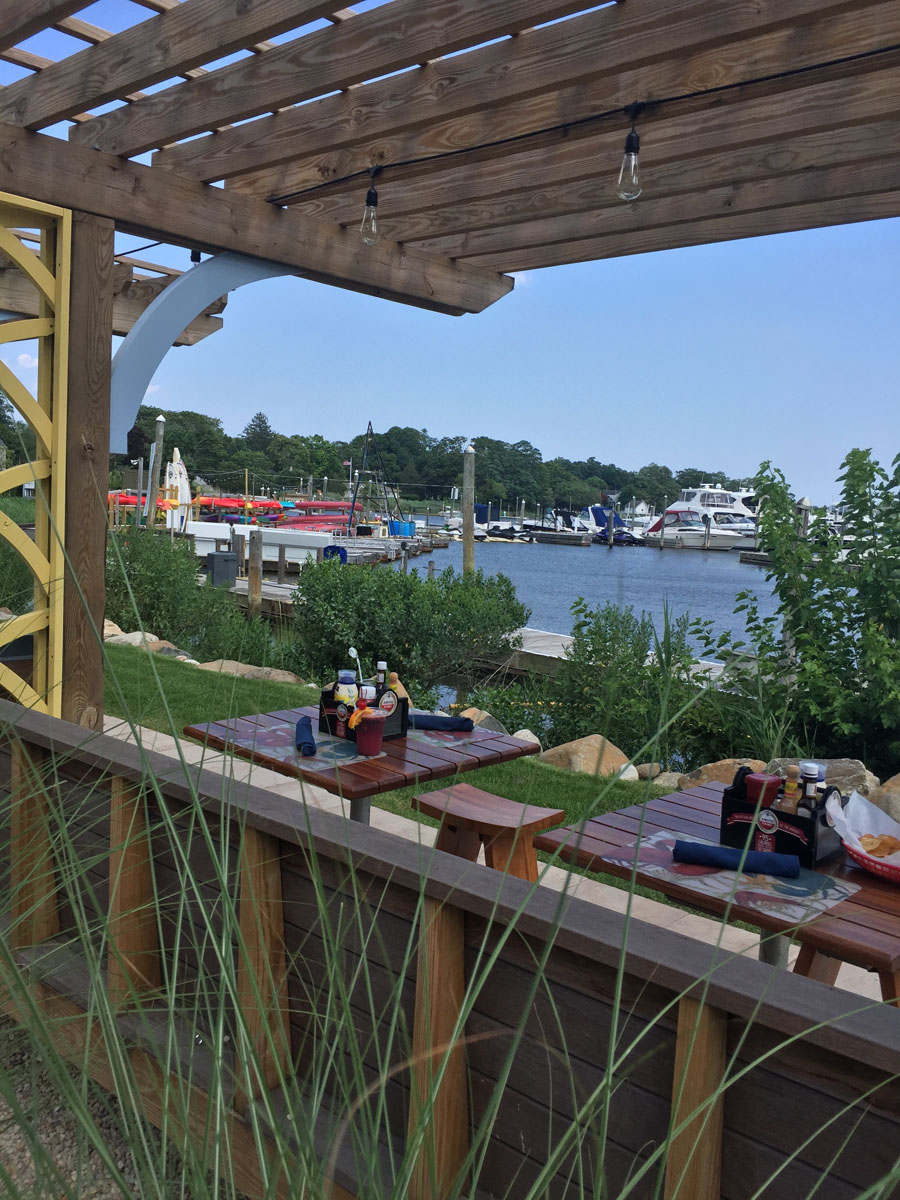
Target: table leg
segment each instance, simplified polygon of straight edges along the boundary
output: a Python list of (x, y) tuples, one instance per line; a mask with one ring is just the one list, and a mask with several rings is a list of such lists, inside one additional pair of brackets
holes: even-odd
[(450, 853), (470, 861), (476, 861), (481, 847), (481, 841), (478, 833), (470, 829), (449, 824), (445, 818), (441, 824), (435, 845), (437, 849)]
[(517, 830), (509, 833), (502, 833), (491, 839), (485, 839), (485, 862), (489, 867), (523, 879), (529, 882), (535, 882), (538, 877), (538, 867), (536, 853), (532, 841), (531, 835), (517, 836)]
[(371, 802), (369, 797), (355, 799), (350, 801), (350, 819), (368, 825), (370, 824), (370, 818)]
[(803, 944), (794, 967), (794, 973), (823, 982), (830, 985), (834, 985), (841, 967), (841, 960), (829, 956), (808, 945)]
[(882, 999), (887, 1003), (900, 1007), (900, 971), (885, 971), (879, 973), (879, 977), (881, 985)]
[(786, 969), (787, 965), (790, 942), (787, 936), (767, 934), (763, 933), (759, 947), (759, 961), (780, 969)]

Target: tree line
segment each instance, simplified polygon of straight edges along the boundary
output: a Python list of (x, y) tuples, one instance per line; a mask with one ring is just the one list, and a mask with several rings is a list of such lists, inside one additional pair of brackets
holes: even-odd
[[(257, 411), (237, 438), (224, 432), (221, 420), (195, 412), (158, 409), (142, 406), (129, 437), (127, 455), (113, 461), (113, 466), (126, 466), (138, 456), (148, 460), (158, 412), (166, 417), (164, 453), (167, 459), (176, 445), (185, 458), (190, 473), (223, 490), (242, 490), (244, 469), (252, 474), (256, 490), (304, 488), (312, 476), (318, 489), (326, 476), (331, 490), (337, 490), (353, 469), (360, 469), (366, 437), (364, 430), (349, 440), (330, 441), (318, 434), (281, 434), (273, 428), (265, 414)], [(475, 437), (476, 494), (479, 500), (498, 500), (509, 506), (524, 500), (528, 509), (544, 504), (582, 506), (615, 494), (620, 506), (642, 499), (657, 508), (677, 497), (680, 490), (704, 482), (734, 488), (741, 483), (719, 471), (691, 467), (675, 470), (653, 462), (633, 471), (589, 457), (578, 461), (558, 456), (545, 462), (540, 450), (525, 439), (510, 443), (487, 437)], [(377, 455), (369, 454), (368, 468), (380, 467), (404, 498), (446, 502), (461, 481), (464, 436), (433, 437), (426, 429), (393, 426), (375, 435)]]
[[(255, 491), (305, 488), (311, 476), (319, 489), (327, 476), (330, 491), (337, 491), (353, 470), (361, 468), (365, 431), (348, 440), (331, 441), (318, 434), (285, 434), (275, 431), (265, 414), (257, 411), (237, 438), (225, 433), (218, 418), (190, 411), (163, 410), (142, 406), (128, 440), (128, 454), (113, 459), (112, 466), (121, 468), (142, 456), (147, 462), (159, 411), (166, 417), (164, 450), (166, 459), (177, 445), (192, 475), (224, 491), (241, 491), (245, 469), (251, 474)], [(657, 508), (677, 497), (680, 490), (703, 482), (736, 488), (741, 483), (718, 471), (690, 467), (676, 471), (654, 462), (633, 471), (590, 457), (577, 461), (558, 456), (545, 461), (539, 449), (525, 439), (510, 443), (487, 437), (475, 437), (476, 496), (480, 500), (498, 500), (509, 506), (524, 500), (528, 509), (547, 504), (581, 507), (615, 494), (620, 506), (642, 499)], [(369, 453), (368, 468), (382, 467), (385, 476), (405, 498), (441, 502), (449, 501), (453, 488), (461, 485), (463, 436), (434, 437), (425, 429), (395, 426), (374, 435), (378, 458)]]

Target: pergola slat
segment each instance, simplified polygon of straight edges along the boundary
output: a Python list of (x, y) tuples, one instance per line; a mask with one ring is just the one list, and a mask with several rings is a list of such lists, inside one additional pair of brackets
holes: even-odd
[[(701, 190), (682, 187), (680, 195), (667, 195), (664, 188), (649, 188), (649, 197), (628, 205), (616, 200), (611, 186), (602, 197), (596, 190), (594, 208), (478, 230), (455, 236), (425, 239), (411, 243), (434, 253), (475, 261), (484, 254), (493, 260), (538, 246), (543, 248), (585, 237), (627, 235), (637, 228), (648, 230), (719, 216), (726, 217), (768, 209), (787, 209), (821, 200), (840, 199), (881, 192), (900, 193), (900, 156), (876, 158), (852, 162), (842, 166), (802, 170), (793, 174), (771, 173), (769, 178), (749, 177), (745, 180), (716, 187), (706, 182)], [(689, 172), (695, 182), (703, 177), (703, 160), (698, 160)], [(893, 147), (900, 147), (900, 140), (894, 137)]]
[(469, 0), (393, 0), (390, 4), (355, 16), (353, 20), (314, 32), (275, 47), (263, 55), (235, 63), (188, 85), (177, 85), (126, 108), (118, 109), (72, 131), (73, 139), (119, 155), (132, 155), (222, 125), (349, 86), (376, 75), (398, 71), (432, 57), (463, 49), (469, 44), (511, 33), (535, 21), (549, 20), (582, 7), (584, 0), (521, 0), (513, 6), (506, 0), (482, 0), (476, 5)]
[[(788, 0), (780, 5), (763, 4), (754, 20), (742, 4), (725, 7), (745, 14), (745, 31), (725, 40), (710, 37), (709, 5), (690, 5), (605, 8), (570, 21), (435, 63), (397, 78), (378, 81), (180, 146), (171, 146), (155, 155), (153, 163), (205, 181), (233, 176), (278, 163), (291, 164), (268, 178), (267, 195), (283, 194), (378, 164), (438, 154), (524, 134), (619, 107), (636, 99), (669, 96), (808, 65), (880, 45), (900, 27), (896, 2), (877, 0), (861, 9), (842, 0)], [(795, 25), (779, 19), (781, 13), (803, 25), (802, 39)]]
[(630, 234), (617, 234), (543, 246), (533, 246), (527, 250), (478, 259), (480, 265), (489, 265), (498, 270), (518, 271), (703, 245), (742, 239), (894, 217), (900, 214), (900, 190), (856, 197), (825, 200), (731, 216), (725, 216), (648, 229), (638, 228)]
[(267, 0), (251, 5), (223, 5), (220, 0), (187, 0), (175, 7), (45, 68), (37, 77), (19, 81), (0, 91), (0, 119), (35, 129), (50, 124), (90, 106), (97, 105), (158, 82), (225, 55), (259, 39), (270, 37), (330, 14), (335, 0)]
[[(666, 109), (642, 123), (645, 150), (643, 170), (649, 195), (656, 195), (666, 170), (677, 177), (680, 170), (686, 187), (726, 182), (729, 177), (751, 177), (755, 168), (762, 178), (779, 168), (788, 171), (857, 158), (855, 140), (874, 150), (883, 135), (880, 151), (891, 144), (892, 132), (883, 123), (898, 116), (900, 89), (900, 55), (893, 69), (796, 89), (787, 105), (782, 94), (740, 99), (737, 92), (698, 119), (696, 110), (667, 114)], [(387, 235), (405, 240), (503, 221), (503, 208), (514, 197), (516, 210), (564, 211), (563, 204), (571, 203), (575, 212), (593, 187), (594, 203), (602, 201), (615, 173), (622, 144), (621, 130), (605, 130), (580, 137), (565, 137), (548, 146), (458, 166), (454, 161), (425, 176), (391, 170), (381, 182), (381, 223)], [(310, 194), (294, 206), (307, 215), (344, 224), (358, 220), (360, 188), (352, 183)], [(698, 157), (706, 159), (702, 166), (693, 166)]]
[(120, 229), (195, 246), (210, 253), (228, 249), (285, 264), (302, 277), (453, 314), (480, 311), (512, 289), (513, 281), (489, 271), (463, 267), (386, 242), (364, 248), (358, 238), (336, 227), (199, 184), (151, 168), (5, 124), (0, 124), (0, 147), (9, 188), (17, 193), (112, 218)]
[(0, 48), (4, 49), (13, 46), (76, 11), (87, 6), (84, 0), (0, 0)]

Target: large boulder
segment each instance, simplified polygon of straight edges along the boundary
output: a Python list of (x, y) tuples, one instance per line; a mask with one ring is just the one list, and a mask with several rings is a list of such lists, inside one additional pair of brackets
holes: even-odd
[(459, 713), (459, 717), (471, 719), (476, 727), (505, 735), (509, 733), (502, 723), (488, 712), (475, 707), (469, 707)]
[[(108, 619), (104, 619), (103, 632), (104, 641), (112, 637), (123, 634), (123, 630), (115, 623)], [(0, 618), (2, 618), (3, 610), (0, 610)]]
[[(817, 759), (826, 766), (825, 780), (826, 784), (838, 787), (843, 795), (847, 795), (854, 790), (867, 797), (880, 785), (878, 777), (869, 772), (862, 761), (848, 758), (838, 759)], [(766, 773), (783, 774), (788, 765), (798, 765), (804, 759), (790, 758), (778, 758), (770, 761), (765, 767)]]
[(706, 764), (679, 777), (678, 787), (683, 790), (702, 784), (713, 782), (730, 784), (738, 768), (742, 766), (749, 766), (752, 771), (757, 772), (765, 770), (767, 765), (761, 760), (745, 758), (728, 758)]
[(539, 746), (541, 745), (540, 739), (531, 730), (524, 728), (515, 732), (512, 736), (516, 739), (536, 744)]
[(303, 679), (292, 672), (272, 667), (262, 667), (241, 663), (235, 660), (220, 659), (196, 664), (200, 669), (252, 679), (303, 685)]
[(111, 644), (128, 645), (139, 647), (149, 648), (150, 644), (160, 642), (155, 634), (145, 631), (138, 630), (130, 633), (120, 633), (109, 636), (105, 640)]
[(636, 765), (636, 769), (639, 779), (644, 780), (654, 780), (661, 774), (662, 768), (660, 762), (649, 762)]
[(623, 752), (602, 735), (594, 734), (549, 749), (540, 754), (541, 761), (570, 771), (600, 776), (617, 775), (624, 779), (637, 780), (637, 772)]
[(679, 788), (681, 776), (678, 772), (663, 772), (656, 776), (653, 782), (658, 786), (670, 788), (673, 792)]
[(891, 818), (900, 823), (900, 774), (896, 774), (885, 781), (871, 792), (868, 798), (875, 804), (886, 812)]

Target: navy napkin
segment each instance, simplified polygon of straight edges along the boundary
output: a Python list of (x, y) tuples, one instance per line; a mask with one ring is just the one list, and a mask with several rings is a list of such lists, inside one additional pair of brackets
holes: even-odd
[(409, 727), (420, 730), (468, 732), (473, 730), (474, 726), (473, 721), (469, 718), (443, 716), (436, 714), (413, 711), (409, 713)]
[(317, 748), (312, 732), (311, 720), (309, 716), (304, 715), (299, 718), (296, 725), (295, 738), (295, 744), (302, 757), (315, 756)]
[(799, 875), (799, 860), (798, 856), (771, 852), (743, 851), (736, 848), (676, 840), (673, 850), (673, 857), (676, 862), (710, 866), (733, 870), (741, 869), (747, 874), (765, 874), (796, 879)]

